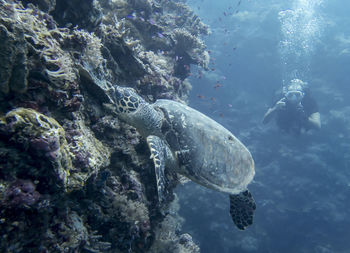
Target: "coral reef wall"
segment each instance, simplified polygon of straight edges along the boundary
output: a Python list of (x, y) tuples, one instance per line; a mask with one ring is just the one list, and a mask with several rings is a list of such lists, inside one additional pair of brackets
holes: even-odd
[(113, 111), (109, 91), (113, 85), (134, 87), (149, 103), (161, 97), (186, 103), (191, 86), (186, 79), (190, 74), (190, 65), (194, 64), (207, 69), (209, 61), (209, 56), (199, 36), (208, 34), (209, 30), (183, 1), (153, 0), (0, 0), (0, 239), (0, 252), (199, 252), (198, 246), (193, 243), (190, 234), (179, 234), (181, 219), (177, 214), (178, 206), (176, 196), (169, 196), (168, 213), (161, 212), (158, 205), (154, 171), (145, 142), (135, 129), (119, 120)]

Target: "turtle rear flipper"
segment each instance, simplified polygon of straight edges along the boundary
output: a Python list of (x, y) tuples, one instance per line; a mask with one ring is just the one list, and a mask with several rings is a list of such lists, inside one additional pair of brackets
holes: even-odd
[(240, 193), (236, 195), (230, 195), (230, 213), (233, 221), (237, 227), (241, 230), (245, 230), (247, 226), (252, 225), (253, 221), (253, 217), (256, 206), (255, 201), (251, 193), (247, 190), (245, 191)]
[(161, 139), (157, 136), (151, 135), (147, 137), (147, 143), (150, 150), (151, 156), (150, 158), (153, 160), (155, 171), (157, 186), (159, 204), (163, 204), (167, 198), (168, 193), (167, 188), (167, 178), (165, 175), (165, 164), (172, 165), (174, 158), (170, 149), (166, 143)]

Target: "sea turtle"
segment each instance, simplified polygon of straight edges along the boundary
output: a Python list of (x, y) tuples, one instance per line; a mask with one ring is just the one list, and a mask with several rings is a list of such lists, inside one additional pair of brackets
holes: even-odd
[(119, 117), (137, 129), (140, 134), (146, 138), (155, 169), (159, 202), (163, 202), (166, 196), (166, 188), (167, 178), (165, 174), (165, 169), (174, 171), (206, 187), (229, 194), (230, 204), (230, 213), (234, 222), (239, 229), (243, 230), (253, 222), (253, 215), (256, 205), (251, 193), (247, 190), (247, 186), (253, 178), (255, 173), (253, 160), (249, 151), (231, 132), (215, 121), (196, 110), (179, 102), (163, 99), (159, 99), (153, 104), (148, 103), (136, 93), (134, 89), (130, 88), (115, 86), (112, 95)]

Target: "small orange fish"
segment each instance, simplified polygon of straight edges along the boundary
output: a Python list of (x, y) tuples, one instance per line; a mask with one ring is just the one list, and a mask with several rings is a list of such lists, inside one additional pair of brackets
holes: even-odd
[(198, 93), (197, 97), (201, 99), (205, 99), (205, 96), (203, 95), (199, 95)]

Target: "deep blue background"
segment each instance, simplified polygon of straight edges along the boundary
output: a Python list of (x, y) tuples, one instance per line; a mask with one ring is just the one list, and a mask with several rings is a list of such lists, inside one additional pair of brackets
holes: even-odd
[[(350, 252), (350, 214), (350, 110), (349, 94), (350, 38), (350, 2), (339, 0), (325, 0), (315, 13), (320, 20), (321, 34), (313, 43), (314, 50), (307, 58), (309, 70), (303, 69), (298, 70), (309, 84), (313, 95), (319, 104), (322, 120), (322, 130), (296, 137), (287, 135), (281, 132), (272, 124), (265, 126), (261, 124), (262, 117), (272, 101), (274, 92), (281, 87), (283, 78), (291, 73), (283, 67), (279, 46), (282, 39), (281, 25), (278, 19), (278, 12), (292, 7), (294, 0), (288, 1), (267, 0), (261, 1), (243, 0), (237, 9), (238, 1), (220, 0), (190, 0), (189, 3), (204, 22), (211, 26), (212, 34), (204, 39), (211, 53), (212, 60), (210, 67), (216, 70), (205, 72), (200, 79), (195, 68), (190, 79), (193, 86), (190, 99), (190, 105), (221, 123), (235, 134), (252, 152), (256, 165), (256, 173), (255, 180), (249, 187), (257, 202), (257, 209), (253, 226), (242, 232), (235, 228), (228, 211), (229, 203), (227, 195), (209, 190), (193, 183), (178, 187), (177, 191), (181, 204), (180, 214), (185, 218), (183, 232), (189, 232), (201, 247), (201, 252), (264, 252), (279, 253), (294, 252), (337, 253)], [(239, 12), (235, 15), (223, 15), (230, 12), (230, 6)], [(219, 88), (213, 88), (217, 81), (224, 85)], [(198, 98), (198, 94), (206, 97)]]

